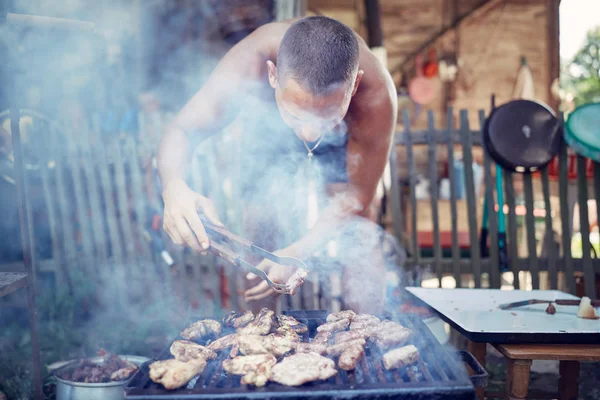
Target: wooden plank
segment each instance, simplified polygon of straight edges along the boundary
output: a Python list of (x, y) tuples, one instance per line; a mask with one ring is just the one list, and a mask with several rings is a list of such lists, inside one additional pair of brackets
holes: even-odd
[(16, 291), (17, 290), (26, 286), (28, 282), (26, 273), (4, 272), (0, 272), (0, 298), (5, 296)]
[(456, 287), (459, 288), (462, 286), (461, 281), (461, 274), (460, 253), (458, 235), (458, 223), (457, 204), (456, 181), (457, 179), (454, 167), (454, 144), (455, 142), (453, 136), (456, 132), (454, 126), (454, 110), (450, 107), (447, 113), (447, 136), (448, 140), (447, 144), (448, 160), (448, 169), (450, 184), (450, 199), (451, 221), (452, 250), (453, 275), (456, 282)]
[(464, 177), (465, 181), (465, 193), (468, 206), (468, 210), (474, 210), (468, 214), (469, 228), (471, 243), (471, 251), (472, 269), (474, 276), (475, 288), (481, 288), (481, 263), (480, 250), (478, 244), (477, 221), (476, 214), (477, 200), (474, 187), (473, 158), (472, 157), (472, 136), (469, 127), (468, 115), (466, 110), (460, 110), (460, 130), (462, 134), (463, 155), (464, 169), (465, 173)]
[(128, 187), (130, 186), (126, 183), (125, 168), (124, 161), (120, 141), (116, 141), (110, 146), (114, 168), (114, 184), (118, 208), (117, 212), (123, 236), (123, 243), (125, 250), (125, 259), (131, 261), (135, 259), (135, 252), (132, 222), (132, 217), (129, 212)]
[[(495, 209), (496, 203), (494, 195), (494, 189), (495, 185), (493, 180), (492, 167), (492, 161), (487, 151), (484, 151), (484, 169), (485, 191), (485, 196), (487, 205), (488, 219), (488, 233), (490, 241), (491, 270), (489, 271), (490, 283), (490, 288), (500, 288), (501, 284), (500, 275), (498, 238), (498, 217)], [(483, 127), (486, 119), (484, 111), (480, 109), (479, 114), (480, 126)]]
[(542, 188), (545, 206), (546, 215), (545, 218), (545, 226), (546, 232), (550, 241), (548, 246), (546, 255), (549, 261), (548, 272), (551, 290), (557, 290), (558, 286), (558, 277), (556, 261), (558, 257), (557, 250), (554, 244), (554, 232), (552, 220), (552, 206), (550, 201), (549, 186), (549, 179), (547, 167), (542, 170)]
[(567, 293), (575, 294), (576, 288), (571, 251), (572, 229), (568, 197), (568, 165), (567, 144), (563, 140), (559, 153), (559, 194), (562, 234), (562, 239), (563, 269), (565, 276), (565, 284)]
[(414, 258), (418, 265), (420, 258), (420, 250), (417, 235), (417, 206), (415, 189), (416, 191), (416, 183), (415, 166), (412, 145), (410, 125), (410, 118), (408, 112), (405, 108), (403, 111), (404, 131), (404, 136), (406, 136), (406, 146), (409, 175), (409, 195), (411, 207), (412, 247), (412, 252)]
[(437, 157), (436, 151), (437, 147), (436, 140), (438, 136), (435, 132), (435, 125), (433, 112), (430, 109), (427, 114), (429, 133), (428, 160), (430, 188), (430, 197), (432, 216), (434, 240), (434, 267), (437, 273), (440, 288), (442, 284), (441, 262), (442, 254), (440, 242), (439, 214), (438, 205), (438, 183), (436, 163)]
[(568, 344), (570, 345), (536, 344), (525, 344), (523, 345), (496, 345), (495, 347), (504, 355), (508, 358), (515, 359), (546, 360), (568, 360), (591, 361), (600, 361), (600, 346), (596, 345)]
[(103, 210), (101, 206), (99, 188), (101, 187), (99, 181), (98, 172), (96, 168), (97, 162), (96, 152), (92, 152), (91, 134), (89, 130), (85, 129), (82, 133), (82, 157), (81, 161), (90, 205), (90, 218), (94, 241), (95, 253), (98, 261), (104, 263), (108, 257), (107, 240), (104, 228), (104, 222)]
[(591, 244), (589, 239), (590, 235), (589, 217), (588, 210), (588, 189), (586, 173), (586, 159), (578, 154), (577, 159), (577, 170), (578, 178), (577, 178), (580, 221), (580, 229), (583, 255), (582, 256), (583, 262), (584, 282), (586, 297), (595, 298), (595, 272), (592, 266), (591, 259)]
[(404, 231), (403, 218), (401, 204), (401, 198), (398, 174), (397, 155), (397, 151), (393, 145), (389, 157), (389, 162), (391, 181), (389, 191), (390, 195), (391, 211), (393, 222), (394, 232), (396, 237), (400, 243), (404, 243), (403, 239), (404, 235)]
[(534, 202), (532, 181), (532, 177), (530, 173), (523, 174), (526, 212), (525, 220), (526, 224), (528, 255), (529, 265), (532, 281), (532, 287), (535, 291), (540, 288), (539, 283), (539, 272), (536, 247), (535, 232), (535, 219), (533, 214)]

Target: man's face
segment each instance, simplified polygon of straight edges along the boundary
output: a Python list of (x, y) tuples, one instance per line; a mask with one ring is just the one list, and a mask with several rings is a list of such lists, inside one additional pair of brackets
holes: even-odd
[[(271, 76), (271, 66), (269, 66), (269, 78), (271, 85), (275, 90), (275, 97), (280, 114), (285, 123), (292, 129), (299, 138), (308, 142), (315, 142), (325, 133), (330, 131), (342, 122), (348, 110), (351, 99), (356, 90), (360, 77), (349, 82), (333, 88), (324, 95), (317, 96), (304, 89), (297, 81), (291, 78)], [(361, 71), (356, 75), (363, 75)]]

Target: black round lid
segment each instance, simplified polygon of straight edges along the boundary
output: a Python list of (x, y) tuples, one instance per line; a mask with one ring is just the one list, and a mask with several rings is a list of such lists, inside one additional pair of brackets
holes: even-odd
[(506, 168), (521, 172), (534, 171), (546, 165), (558, 154), (562, 135), (562, 125), (555, 116), (552, 110), (542, 104), (527, 100), (514, 100), (495, 109), (487, 120), (484, 134), (490, 154), (495, 161)]

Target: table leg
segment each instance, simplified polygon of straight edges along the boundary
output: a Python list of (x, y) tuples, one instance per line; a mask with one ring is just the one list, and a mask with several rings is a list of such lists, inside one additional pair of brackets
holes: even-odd
[(530, 375), (530, 368), (533, 360), (522, 360), (508, 359), (508, 363), (506, 381), (506, 399), (513, 400), (522, 400), (527, 398)]
[[(468, 350), (476, 359), (481, 365), (484, 369), (486, 366), (486, 349), (487, 343), (480, 343), (469, 341), (468, 344)], [(485, 398), (484, 392), (484, 388), (477, 388), (476, 390), (477, 398), (481, 400)]]
[(578, 396), (578, 384), (580, 365), (578, 361), (571, 361), (561, 360), (559, 364), (560, 379), (559, 380), (559, 400), (577, 400)]

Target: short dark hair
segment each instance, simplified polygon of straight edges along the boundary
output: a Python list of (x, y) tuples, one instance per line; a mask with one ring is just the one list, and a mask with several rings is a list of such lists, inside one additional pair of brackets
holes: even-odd
[(282, 76), (291, 76), (313, 94), (323, 94), (329, 90), (332, 84), (347, 82), (353, 75), (358, 65), (359, 53), (358, 41), (352, 29), (340, 22), (324, 16), (313, 16), (303, 18), (290, 26), (286, 32), (280, 44), (277, 59), (278, 78)]

